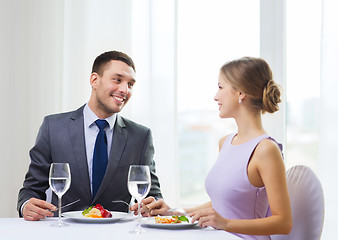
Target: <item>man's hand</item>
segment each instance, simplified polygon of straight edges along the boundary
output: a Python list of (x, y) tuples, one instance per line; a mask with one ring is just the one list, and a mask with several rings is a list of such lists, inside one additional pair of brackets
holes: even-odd
[[(150, 210), (147, 206), (149, 204), (156, 201), (154, 197), (147, 197), (141, 201), (140, 211), (142, 216), (145, 217), (151, 217)], [(134, 215), (138, 215), (138, 203), (135, 204), (130, 207), (131, 212), (132, 211), (134, 211)]]
[[(148, 216), (148, 217), (152, 216), (163, 215), (167, 215), (167, 213), (170, 208), (164, 201), (163, 199), (160, 199), (156, 201), (153, 197), (150, 197), (143, 199), (141, 203), (141, 208), (140, 208), (142, 216)], [(135, 211), (134, 213), (135, 215), (138, 214), (138, 208), (137, 204), (134, 204), (130, 209), (131, 211)]]
[(58, 209), (54, 205), (43, 200), (38, 199), (34, 198), (31, 198), (25, 205), (23, 208), (22, 213), (25, 220), (32, 221), (37, 221), (46, 217), (50, 217), (54, 216), (53, 212), (50, 211), (55, 211)]

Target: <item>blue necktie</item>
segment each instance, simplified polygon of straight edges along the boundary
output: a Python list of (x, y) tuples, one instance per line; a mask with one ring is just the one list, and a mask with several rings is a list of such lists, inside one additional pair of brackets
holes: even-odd
[(107, 139), (106, 134), (104, 130), (108, 123), (106, 120), (100, 120), (100, 119), (96, 121), (95, 122), (99, 129), (99, 132), (96, 139), (94, 150), (93, 159), (92, 180), (93, 194), (93, 198), (94, 198), (101, 184), (103, 178), (105, 174), (106, 168), (108, 162), (107, 143)]

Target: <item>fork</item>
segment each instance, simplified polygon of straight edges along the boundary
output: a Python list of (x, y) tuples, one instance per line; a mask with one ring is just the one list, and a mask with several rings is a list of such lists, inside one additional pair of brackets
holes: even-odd
[(167, 211), (168, 215), (173, 215), (182, 216), (186, 216), (187, 214), (184, 209), (180, 208), (172, 208)]
[(128, 207), (129, 210), (130, 204), (122, 200), (113, 200), (112, 203), (123, 203), (127, 205)]
[(130, 210), (130, 204), (122, 200), (113, 200), (112, 203), (122, 203), (126, 205), (127, 205), (128, 209), (128, 213), (132, 214)]
[[(128, 212), (132, 214), (130, 210), (130, 204), (122, 200), (114, 200), (111, 202), (116, 203), (123, 203), (127, 205), (128, 207)], [(143, 203), (141, 205), (143, 209), (146, 213), (150, 213), (150, 209)]]

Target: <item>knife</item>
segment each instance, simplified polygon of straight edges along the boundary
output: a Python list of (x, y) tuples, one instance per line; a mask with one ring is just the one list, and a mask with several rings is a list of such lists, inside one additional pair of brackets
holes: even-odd
[[(65, 208), (66, 207), (70, 206), (80, 201), (80, 199), (77, 200), (62, 206), (61, 209)], [(57, 209), (56, 212), (58, 209), (57, 207)]]

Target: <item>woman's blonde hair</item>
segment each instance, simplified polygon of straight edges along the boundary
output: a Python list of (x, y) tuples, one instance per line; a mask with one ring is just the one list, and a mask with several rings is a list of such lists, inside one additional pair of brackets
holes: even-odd
[(266, 61), (260, 58), (244, 57), (239, 59), (231, 61), (225, 64), (221, 67), (221, 71), (232, 86), (235, 89), (246, 94), (246, 98), (253, 108), (263, 112), (264, 113), (267, 112), (272, 113), (279, 110), (278, 103), (282, 102), (280, 98), (281, 95), (280, 90), (278, 85), (274, 82), (271, 69), (270, 68)]

